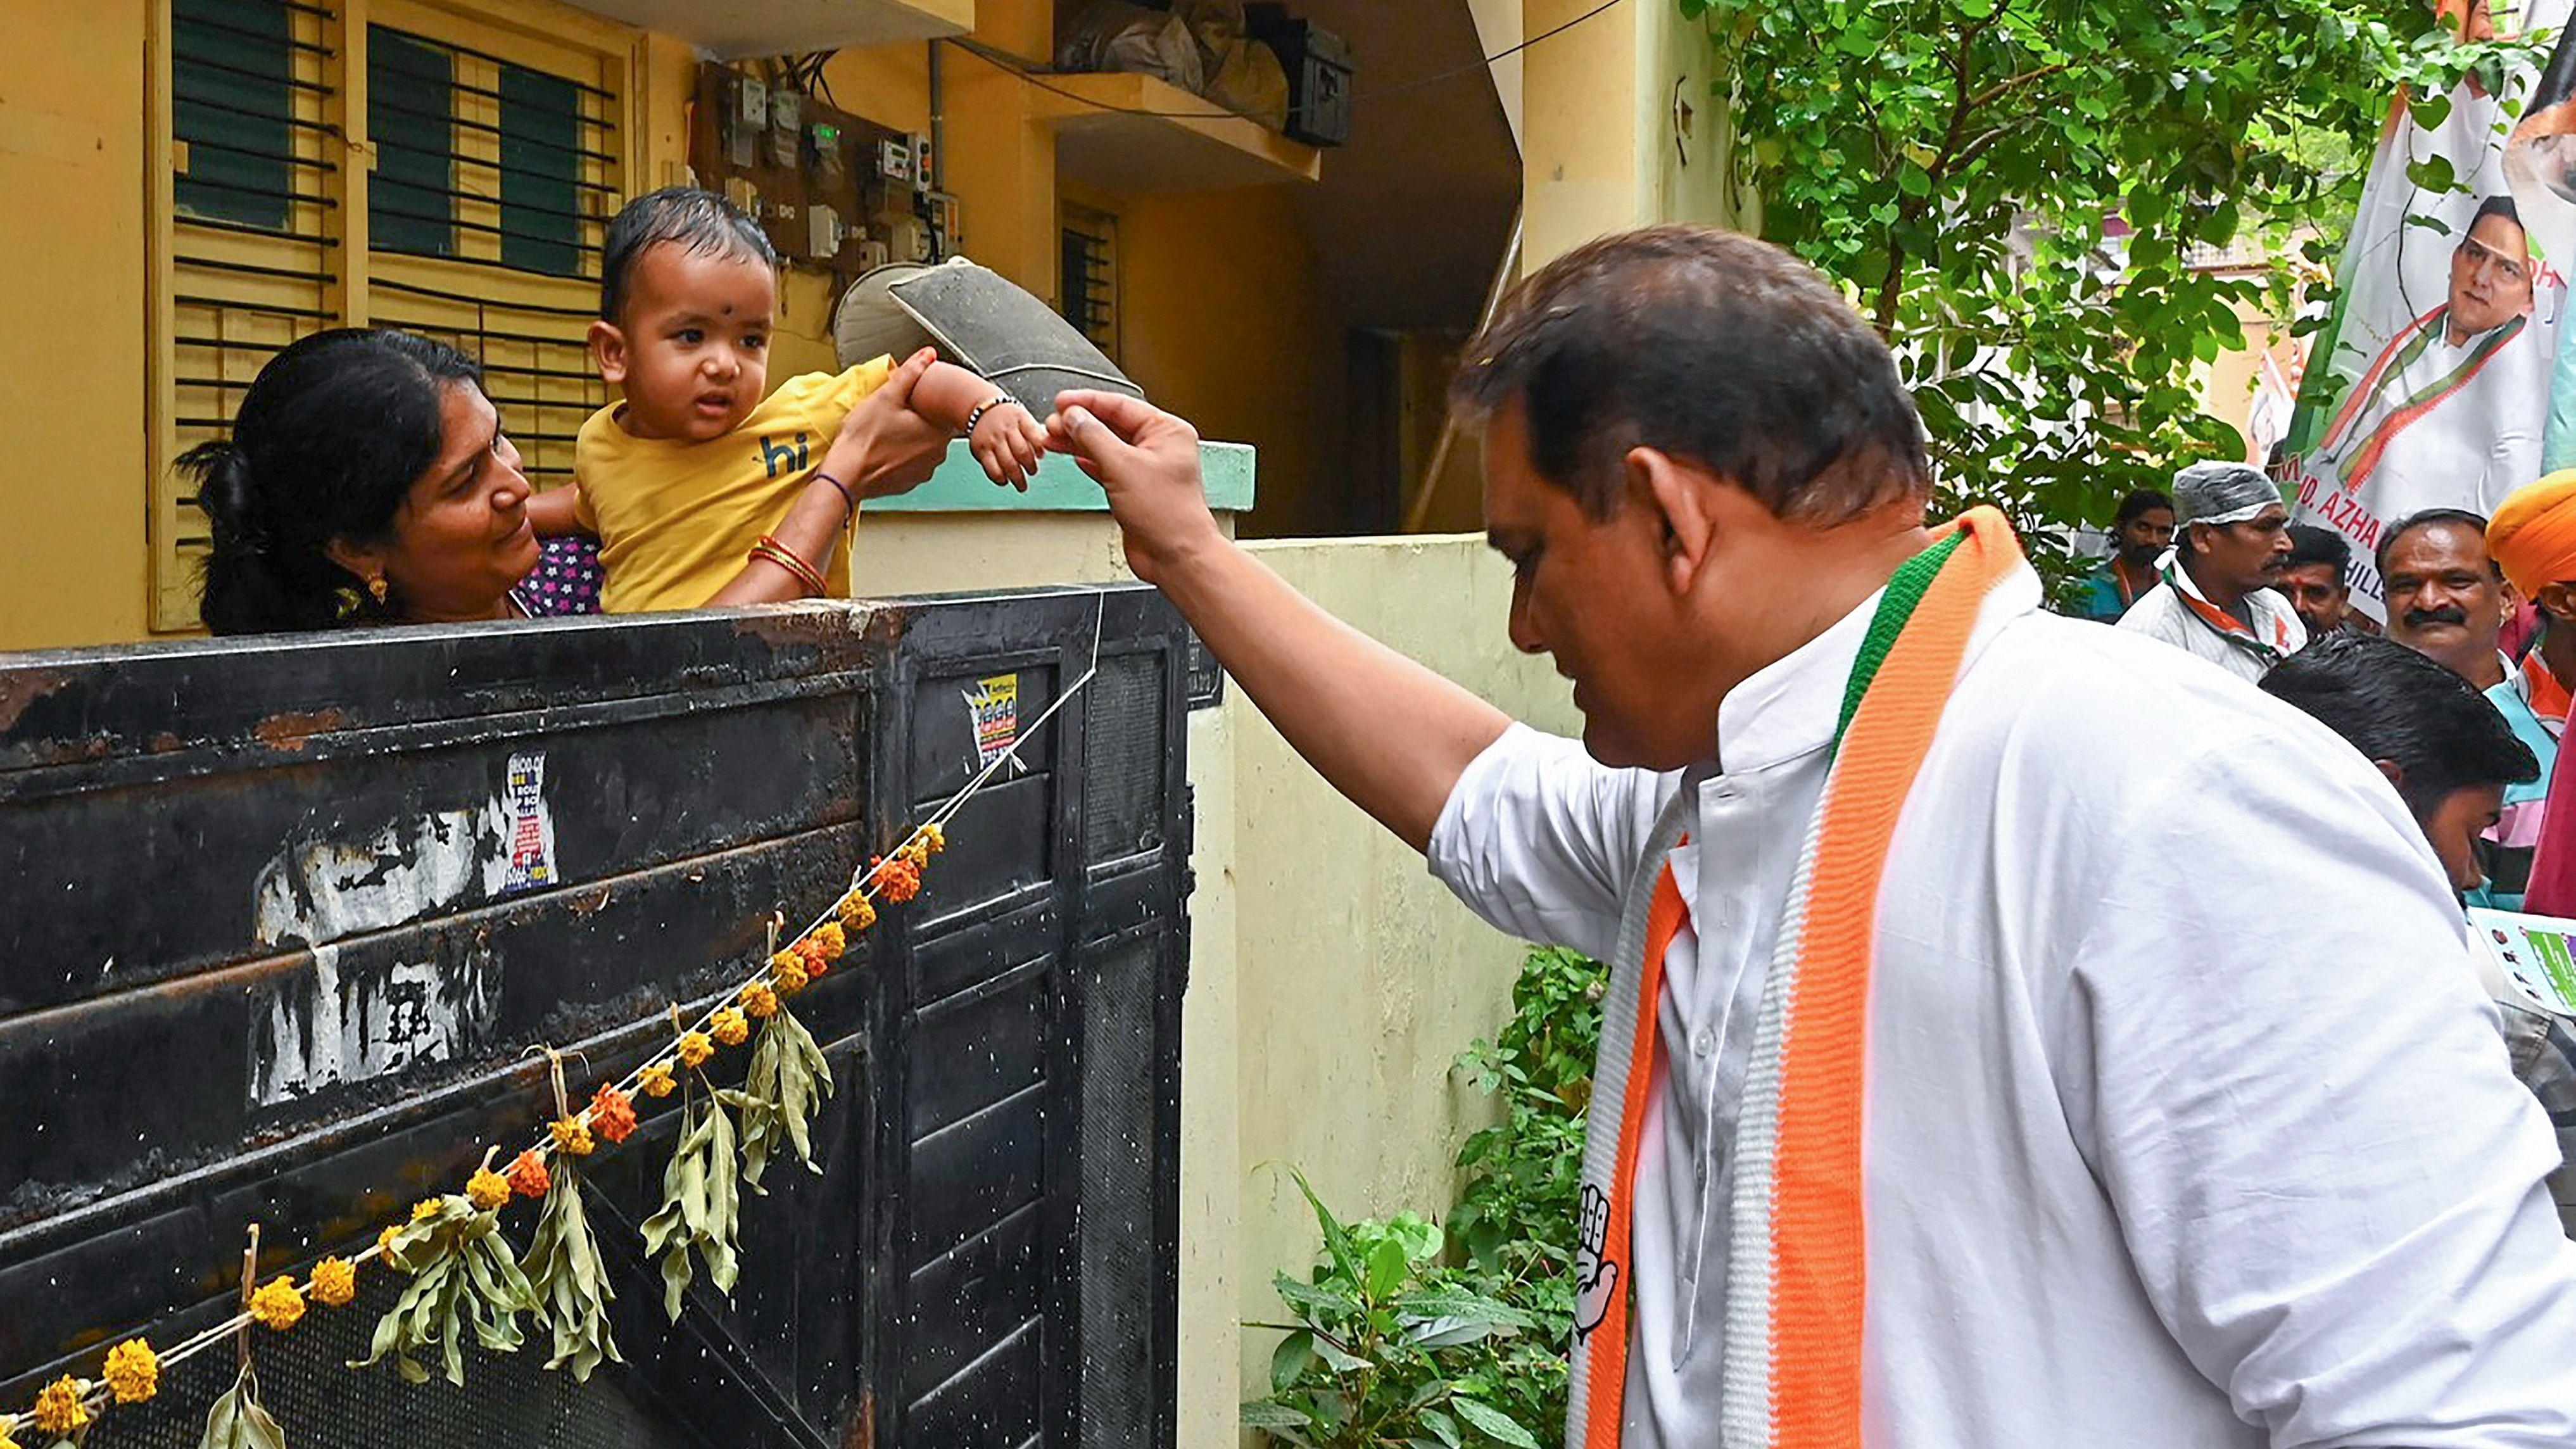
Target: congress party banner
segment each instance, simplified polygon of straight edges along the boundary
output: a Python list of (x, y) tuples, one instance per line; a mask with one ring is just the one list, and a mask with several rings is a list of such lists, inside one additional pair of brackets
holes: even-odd
[[(2508, 76), (2499, 92), (2468, 80), (2440, 98), (2398, 98), (2380, 140), (2340, 268), (2337, 310), (2312, 345), (2296, 412), (2284, 445), (2285, 484), (2296, 487), (2295, 517), (2342, 532), (2355, 546), (2354, 602), (2380, 615), (2382, 586), (2369, 558), (2388, 524), (2427, 507), (2454, 507), (2488, 514), (2505, 495), (2549, 468), (2553, 447), (2576, 458), (2576, 383), (2554, 388), (2569, 297), (2565, 271), (2576, 252), (2576, 49), (2561, 44), (2544, 67)], [(2509, 17), (2474, 7), (2472, 22), (2558, 33), (2568, 18), (2572, 0), (2542, 0)]]

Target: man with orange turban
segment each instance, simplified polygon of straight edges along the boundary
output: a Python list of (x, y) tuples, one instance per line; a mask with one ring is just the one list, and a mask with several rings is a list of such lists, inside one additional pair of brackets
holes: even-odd
[[(2488, 549), (2516, 591), (2539, 608), (2543, 630), (2533, 652), (2562, 687), (2576, 688), (2576, 469), (2550, 474), (2514, 492), (2496, 509), (2487, 529)], [(2522, 909), (2552, 917), (2576, 915), (2576, 809), (2553, 820), (2545, 820)], [(2549, 782), (2556, 798), (2576, 800), (2576, 751), (2563, 752)], [(2562, 785), (2571, 793), (2555, 795)]]

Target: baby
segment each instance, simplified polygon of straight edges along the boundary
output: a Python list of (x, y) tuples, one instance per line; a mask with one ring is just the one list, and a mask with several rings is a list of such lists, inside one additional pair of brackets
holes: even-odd
[(641, 612), (849, 591), (848, 564), (836, 549), (865, 496), (902, 491), (918, 478), (871, 478), (869, 414), (860, 402), (893, 381), (917, 421), (915, 446), (942, 447), (940, 435), (968, 434), (973, 453), (994, 482), (1024, 487), (1045, 448), (1045, 430), (1019, 404), (972, 372), (919, 355), (899, 366), (882, 357), (840, 373), (799, 375), (767, 393), (767, 357), (778, 291), (779, 257), (758, 225), (719, 196), (694, 188), (668, 188), (628, 203), (607, 229), (600, 315), (588, 335), (598, 372), (623, 398), (585, 421), (575, 445), (575, 486), (531, 501), (541, 534), (584, 529), (600, 537), (607, 612)]

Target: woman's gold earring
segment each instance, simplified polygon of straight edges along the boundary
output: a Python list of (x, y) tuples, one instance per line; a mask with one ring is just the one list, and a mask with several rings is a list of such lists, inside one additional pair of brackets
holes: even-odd
[(381, 574), (370, 575), (367, 581), (367, 589), (374, 602), (380, 606), (386, 603), (389, 591), (387, 579)]

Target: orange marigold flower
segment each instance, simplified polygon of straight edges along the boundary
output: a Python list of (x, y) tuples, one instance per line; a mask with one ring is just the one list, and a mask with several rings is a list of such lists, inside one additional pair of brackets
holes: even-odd
[(812, 947), (821, 953), (827, 961), (837, 962), (847, 950), (847, 937), (843, 927), (836, 923), (826, 923), (815, 930), (809, 938)]
[(118, 1403), (130, 1404), (148, 1401), (157, 1393), (160, 1365), (158, 1356), (143, 1339), (137, 1338), (119, 1343), (110, 1350), (104, 1362), (103, 1378)]
[(495, 1210), (507, 1202), (512, 1194), (509, 1182), (503, 1175), (488, 1168), (480, 1168), (470, 1176), (466, 1189), (466, 1196), (477, 1210), (487, 1212)]
[(810, 975), (800, 960), (790, 964), (773, 968), (772, 984), (779, 995), (793, 995), (805, 988), (810, 982)]
[(590, 1125), (598, 1136), (613, 1144), (622, 1143), (637, 1127), (637, 1119), (632, 1100), (629, 1096), (612, 1085), (601, 1085), (589, 1106)]
[(291, 1278), (282, 1275), (256, 1289), (252, 1297), (249, 1310), (254, 1320), (275, 1331), (284, 1331), (293, 1327), (305, 1314), (307, 1306), (303, 1295)]
[(864, 895), (854, 891), (840, 902), (838, 912), (840, 924), (848, 931), (864, 931), (873, 925), (878, 917), (872, 902)]
[(830, 971), (832, 963), (823, 954), (817, 942), (808, 939), (797, 947), (802, 968), (809, 980), (819, 978)]
[(356, 1292), (357, 1265), (346, 1259), (329, 1255), (317, 1263), (312, 1272), (310, 1294), (314, 1300), (330, 1307), (344, 1306), (353, 1300)]
[(919, 863), (908, 857), (899, 856), (892, 859), (881, 859), (874, 864), (874, 876), (880, 896), (895, 903), (908, 902), (917, 896), (921, 887), (921, 869)]
[(83, 1399), (88, 1387), (82, 1380), (66, 1375), (47, 1385), (39, 1394), (29, 1420), (40, 1433), (65, 1438), (89, 1425), (92, 1418)]
[(551, 1184), (550, 1174), (544, 1159), (535, 1149), (527, 1149), (517, 1156), (507, 1170), (507, 1181), (512, 1190), (520, 1196), (532, 1199), (544, 1197), (550, 1190)]
[(744, 1010), (752, 1018), (765, 1020), (775, 1016), (779, 1009), (779, 1000), (777, 990), (766, 983), (754, 983), (744, 989), (741, 995)]
[(550, 1129), (556, 1150), (570, 1156), (587, 1156), (596, 1149), (588, 1125), (578, 1118), (567, 1118), (552, 1122)]
[(656, 1062), (644, 1067), (639, 1074), (639, 1088), (646, 1096), (657, 1099), (667, 1097), (676, 1088), (676, 1079), (668, 1064)]
[(748, 1037), (750, 1027), (741, 1009), (729, 1007), (715, 1012), (709, 1024), (715, 1040), (728, 1047), (741, 1045)]
[(712, 1040), (703, 1032), (691, 1031), (681, 1035), (678, 1046), (679, 1059), (684, 1066), (694, 1069), (702, 1066), (711, 1058), (714, 1048)]
[(415, 1203), (411, 1211), (411, 1220), (415, 1223), (424, 1222), (438, 1216), (443, 1209), (443, 1201), (435, 1196)]

